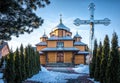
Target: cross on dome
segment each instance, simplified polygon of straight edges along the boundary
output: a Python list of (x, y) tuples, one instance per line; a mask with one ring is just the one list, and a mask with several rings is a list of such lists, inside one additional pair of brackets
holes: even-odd
[(44, 28), (44, 33), (42, 37), (47, 37), (47, 36)]
[(71, 32), (70, 31), (70, 29), (63, 24), (62, 21), (62, 14), (60, 14), (60, 22), (56, 27), (51, 30), (54, 31), (58, 29), (61, 30), (59, 29), (64, 30)]
[(60, 14), (60, 23), (62, 23), (62, 14)]
[(82, 38), (78, 33), (78, 31), (76, 31), (76, 35), (73, 37), (78, 37)]

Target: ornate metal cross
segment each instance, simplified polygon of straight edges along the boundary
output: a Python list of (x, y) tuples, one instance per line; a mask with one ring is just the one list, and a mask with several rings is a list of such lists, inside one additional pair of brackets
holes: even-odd
[(104, 24), (106, 26), (110, 24), (110, 20), (107, 18), (102, 19), (104, 20), (94, 20), (94, 13), (95, 7), (94, 3), (90, 3), (90, 6), (89, 4), (88, 8), (90, 12), (90, 20), (81, 20), (78, 18), (74, 20), (74, 24), (77, 26), (78, 26), (82, 24), (90, 24), (90, 28), (91, 38), (92, 41), (94, 34), (94, 24)]
[(110, 20), (107, 18), (102, 19), (104, 20), (94, 20), (94, 13), (95, 7), (94, 3), (90, 3), (90, 6), (89, 4), (88, 8), (90, 12), (90, 20), (81, 20), (78, 18), (74, 20), (74, 24), (77, 26), (81, 25), (82, 24), (89, 24), (90, 26), (90, 36), (91, 44), (90, 42), (91, 46), (91, 52), (92, 50), (92, 41), (94, 37), (94, 24), (105, 24), (103, 25), (108, 26), (110, 24)]

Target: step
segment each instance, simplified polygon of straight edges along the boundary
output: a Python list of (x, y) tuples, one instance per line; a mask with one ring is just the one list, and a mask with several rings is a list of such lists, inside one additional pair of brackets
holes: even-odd
[(47, 62), (46, 67), (72, 67), (75, 66), (71, 63), (48, 63)]

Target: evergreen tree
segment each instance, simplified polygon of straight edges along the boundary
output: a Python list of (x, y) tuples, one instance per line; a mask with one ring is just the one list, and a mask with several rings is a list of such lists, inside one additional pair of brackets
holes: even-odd
[(30, 72), (29, 65), (29, 57), (28, 46), (25, 48), (25, 62), (26, 74), (27, 76), (25, 77), (30, 77), (29, 72)]
[(30, 68), (29, 72), (30, 78), (32, 75), (32, 66), (33, 68), (32, 63), (32, 58), (33, 60), (32, 55), (31, 45), (30, 44), (28, 50), (29, 48), (29, 70)]
[(4, 74), (5, 78), (7, 82), (8, 83), (15, 83), (15, 73), (14, 60), (14, 53), (13, 52), (9, 52), (11, 53), (7, 56), (7, 60), (6, 63), (7, 61), (6, 68)]
[(93, 53), (92, 62), (90, 64), (90, 77), (93, 78), (94, 77), (95, 67), (96, 60), (97, 48), (98, 44), (97, 46), (97, 40), (95, 38), (94, 44), (94, 48)]
[(17, 36), (17, 38), (20, 34), (24, 34), (24, 32), (30, 33), (31, 32), (35, 29), (42, 25), (43, 21), (43, 19), (42, 18), (37, 16), (33, 10), (40, 9), (38, 8), (43, 8), (48, 4), (51, 2), (48, 0), (0, 0), (0, 27), (1, 30), (0, 31), (1, 35), (0, 33), (0, 39), (9, 40), (10, 40), (12, 35)]
[(35, 70), (34, 68), (34, 73), (37, 73), (37, 66), (36, 59), (37, 61), (36, 52), (34, 50), (34, 58), (35, 56), (34, 62)]
[(111, 50), (109, 58), (109, 62), (108, 60), (109, 63), (108, 64), (106, 73), (108, 73), (106, 75), (107, 79), (106, 83), (119, 83), (118, 78), (119, 77), (118, 74), (119, 60), (118, 47), (118, 37), (116, 33), (114, 31), (111, 43), (112, 47), (111, 45)]
[(22, 63), (21, 59), (18, 48), (17, 47), (15, 54), (15, 71), (16, 75), (15, 82), (17, 83), (21, 83), (22, 79), (21, 70), (21, 64), (22, 66), (21, 61)]
[(23, 46), (21, 43), (20, 51), (19, 53), (18, 47), (15, 52), (16, 53), (10, 52), (10, 53), (7, 57), (6, 59), (7, 63), (6, 68), (4, 74), (5, 78), (7, 82), (8, 83), (22, 83), (22, 81), (30, 77), (39, 72), (40, 68), (40, 66), (39, 53), (35, 51), (34, 50), (31, 46), (32, 45), (28, 45), (25, 49), (25, 53), (23, 47)]
[(41, 70), (40, 61), (40, 56), (38, 51), (36, 51), (36, 57), (37, 61), (36, 59), (37, 66), (36, 64), (37, 68), (37, 73)]
[(95, 70), (94, 77), (95, 81), (99, 81), (100, 79), (100, 65), (102, 53), (102, 43), (100, 41), (99, 47), (97, 51), (96, 62), (95, 66)]
[(31, 63), (33, 58), (31, 56), (31, 45), (28, 45), (25, 50), (26, 55), (25, 53), (26, 57), (26, 65), (25, 63), (26, 67), (26, 73), (28, 76), (26, 77), (31, 77), (32, 75), (32, 69), (33, 67)]
[(4, 58), (3, 55), (0, 61), (0, 69), (2, 67), (5, 56)]
[(40, 56), (38, 51), (35, 51), (35, 56), (36, 60), (35, 58), (35, 64), (36, 68), (35, 73), (37, 73), (41, 70), (40, 67)]
[(119, 83), (120, 81), (120, 49), (119, 51), (119, 60), (118, 71), (118, 78), (117, 79)]
[(25, 80), (26, 76), (25, 64), (24, 53), (23, 45), (21, 44), (20, 48), (20, 52), (21, 62), (21, 68), (22, 80)]
[(111, 71), (112, 69), (111, 62), (112, 58), (111, 55), (111, 51), (110, 54), (108, 58), (107, 66), (106, 73), (106, 83), (112, 83), (110, 82), (111, 80), (111, 75), (110, 77), (111, 73), (109, 73), (113, 71)]
[(102, 53), (102, 56), (100, 68), (100, 82), (102, 83), (106, 83), (106, 75), (107, 63), (110, 49), (109, 40), (108, 34), (107, 36), (106, 34), (104, 41)]
[[(35, 74), (34, 73), (35, 66), (34, 68), (35, 65), (34, 64), (35, 57), (34, 54), (34, 51), (32, 47), (31, 48), (31, 59), (30, 57), (31, 61), (31, 75)], [(34, 58), (34, 59), (33, 60), (33, 58)]]

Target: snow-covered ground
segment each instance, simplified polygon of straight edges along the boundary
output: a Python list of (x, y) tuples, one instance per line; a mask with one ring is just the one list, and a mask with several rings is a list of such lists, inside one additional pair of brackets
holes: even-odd
[(45, 83), (66, 83), (67, 81), (67, 79), (75, 79), (79, 76), (81, 75), (79, 74), (70, 74), (58, 72), (49, 71), (43, 67), (41, 67), (42, 71), (41, 71), (37, 74), (32, 77), (33, 78), (26, 79), (28, 80), (37, 81)]
[[(73, 68), (73, 70), (79, 73), (82, 73), (89, 74), (89, 67), (90, 66), (81, 64), (77, 66), (75, 67), (77, 68)], [(95, 81), (93, 80), (95, 79), (87, 78), (90, 80), (94, 82), (95, 83), (99, 83), (101, 82)]]
[[(58, 72), (48, 71), (46, 68), (42, 67), (41, 66), (41, 71), (39, 71), (39, 73), (35, 75), (31, 78), (29, 78), (26, 80), (36, 81), (44, 83), (66, 83), (67, 81), (67, 79), (75, 79), (79, 76), (85, 75), (82, 73), (89, 74), (89, 66), (87, 65), (79, 65), (74, 68), (72, 69), (76, 72), (81, 73), (83, 74), (74, 74), (64, 73)], [(92, 79), (88, 79), (93, 81), (95, 80)], [(93, 82), (96, 83), (100, 83), (98, 82)]]

